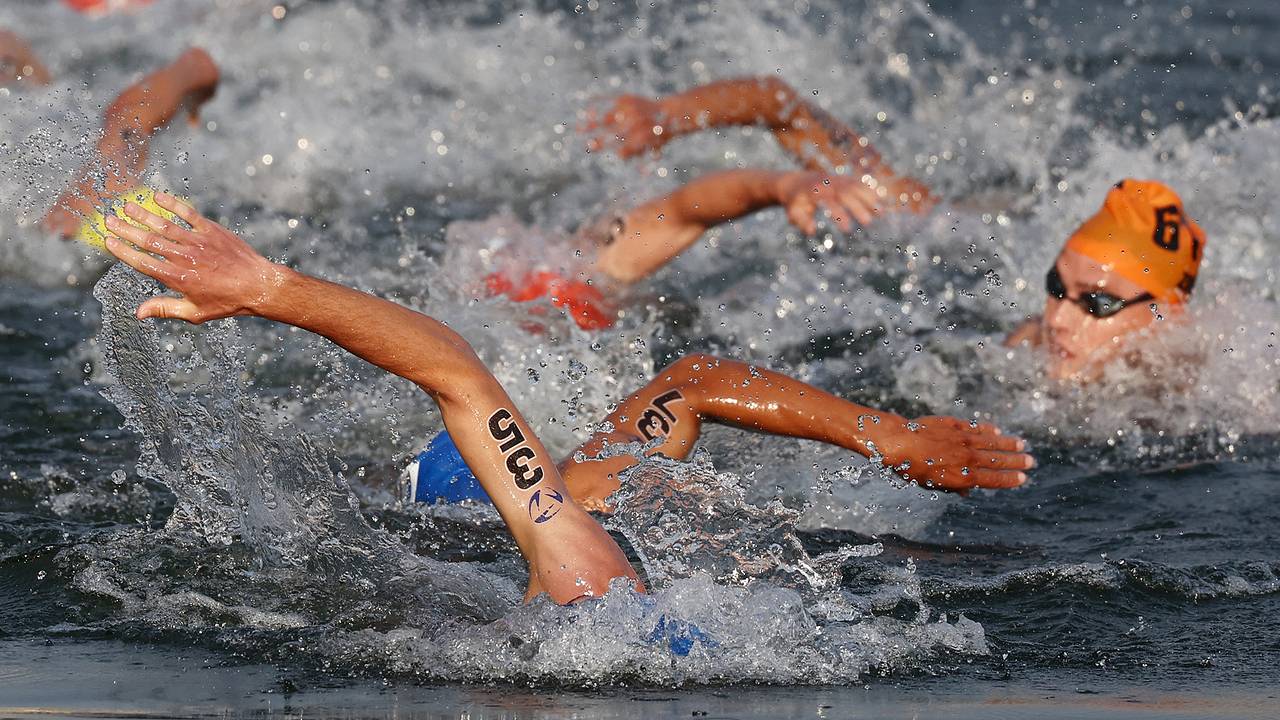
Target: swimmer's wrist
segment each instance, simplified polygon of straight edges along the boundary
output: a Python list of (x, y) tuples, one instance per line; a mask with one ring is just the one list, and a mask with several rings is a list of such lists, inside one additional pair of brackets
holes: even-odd
[(906, 417), (891, 413), (875, 411), (860, 414), (852, 430), (853, 436), (850, 447), (861, 454), (868, 457), (877, 452), (883, 453), (885, 449), (895, 444), (894, 438), (907, 428), (909, 421)]
[(299, 287), (306, 276), (284, 265), (264, 260), (264, 265), (260, 270), (260, 280), (258, 290), (246, 301), (246, 310), (250, 315), (273, 319), (280, 315), (281, 308), (287, 304), (286, 298)]

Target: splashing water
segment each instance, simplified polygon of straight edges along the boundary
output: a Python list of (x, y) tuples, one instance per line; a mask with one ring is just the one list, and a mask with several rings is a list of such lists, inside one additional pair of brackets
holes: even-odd
[[(1023, 492), (958, 500), (893, 486), (841, 450), (713, 428), (694, 463), (649, 460), (632, 471), (614, 527), (634, 548), (659, 589), (648, 602), (620, 587), (599, 603), (571, 608), (517, 604), (524, 572), (496, 518), (479, 509), (399, 507), (387, 479), (440, 423), (432, 406), (406, 383), (355, 363), (319, 339), (250, 320), (195, 330), (133, 321), (130, 308), (155, 287), (114, 269), (96, 291), (104, 306), (100, 337), (40, 358), (64, 377), (98, 383), (126, 420), (95, 406), (92, 417), (117, 443), (75, 444), (88, 412), (41, 419), (72, 448), (32, 460), (6, 446), (5, 502), (35, 497), (59, 520), (125, 524), (59, 541), (57, 527), (4, 525), (8, 557), (69, 577), (73, 625), (119, 636), (216, 645), (260, 658), (387, 676), (556, 683), (849, 682), (871, 671), (938, 671), (952, 658), (1010, 653), (1040, 667), (1094, 667), (1098, 653), (1174, 673), (1203, 658), (1124, 645), (1092, 623), (1126, 632), (1135, 613), (1194, 614), (1201, 635), (1260, 632), (1257, 618), (1215, 617), (1195, 603), (1274, 596), (1276, 565), (1238, 527), (1267, 527), (1267, 485), (1238, 478), (1271, 472), (1277, 414), (1277, 217), (1257, 191), (1274, 185), (1280, 161), (1274, 101), (1247, 68), (1273, 63), (1264, 44), (1244, 41), (1277, 26), (1267, 9), (1251, 23), (1223, 20), (1210, 2), (1185, 2), (1201, 25), (1147, 2), (1099, 8), (1097, 22), (1079, 27), (1053, 2), (1018, 12), (943, 13), (915, 0), (690, 4), (557, 10), (546, 5), (449, 7), (406, 1), (297, 3), (277, 22), (256, 2), (158, 3), (144, 15), (50, 20), (42, 3), (6, 3), (0, 24), (22, 30), (56, 73), (56, 84), (4, 98), (0, 230), (0, 278), (20, 289), (0, 299), (24, 309), (26, 287), (87, 286), (106, 265), (79, 245), (48, 242), (33, 225), (96, 141), (97, 109), (136, 77), (200, 43), (223, 65), (225, 83), (197, 129), (172, 128), (155, 138), (148, 183), (178, 190), (275, 259), (389, 297), (447, 321), (473, 343), (554, 452), (568, 453), (607, 409), (682, 350), (712, 351), (771, 366), (858, 401), (903, 412), (975, 415), (1032, 438), (1046, 465)], [(622, 325), (600, 334), (473, 291), (496, 222), (509, 228), (504, 242), (551, 256), (578, 224), (718, 168), (790, 165), (765, 132), (743, 130), (685, 138), (636, 163), (584, 151), (575, 130), (584, 105), (625, 92), (654, 94), (748, 73), (776, 74), (869, 136), (893, 164), (923, 177), (944, 199), (929, 215), (888, 217), (853, 234), (802, 238), (772, 211), (712, 232), (633, 298)], [(1109, 370), (1096, 393), (1046, 384), (1034, 352), (1000, 348), (1002, 333), (1041, 307), (1040, 279), (1062, 241), (1123, 175), (1166, 179), (1210, 237), (1191, 311)], [(992, 545), (950, 557), (931, 544), (920, 563), (889, 538), (877, 557), (820, 554), (798, 526)], [(716, 640), (681, 658), (649, 639), (662, 616), (696, 624)], [(0, 334), (15, 347), (85, 330), (47, 331), (6, 316)], [(37, 312), (49, 320), (70, 308), (97, 324), (73, 297), (54, 294)], [(1197, 525), (1193, 510), (1241, 519), (1235, 531)], [(935, 608), (960, 608), (983, 621), (944, 620)], [(1210, 460), (1191, 477), (1168, 468)], [(1142, 494), (1143, 510), (1113, 500)], [(872, 543), (837, 535), (844, 549)], [(1200, 501), (1160, 504), (1166, 493)], [(1006, 620), (1034, 616), (1035, 630)], [(1099, 638), (1080, 646), (1080, 626)], [(1081, 587), (1107, 599), (1091, 606)]]
[[(599, 602), (566, 609), (542, 601), (520, 608), (508, 561), (489, 567), (423, 558), (366, 522), (350, 489), (325, 461), (325, 451), (304, 434), (272, 431), (258, 418), (263, 408), (239, 380), (244, 368), (236, 322), (224, 320), (201, 332), (197, 349), (177, 365), (152, 324), (133, 320), (129, 308), (157, 287), (133, 272), (117, 266), (96, 286), (104, 310), (99, 342), (111, 382), (106, 392), (141, 442), (140, 474), (164, 483), (176, 495), (175, 507), (159, 536), (135, 530), (64, 550), (58, 559), (76, 591), (117, 605), (105, 621), (150, 636), (198, 631), (215, 646), (254, 647), (275, 657), (301, 657), (431, 678), (529, 680), (592, 684), (637, 679), (650, 683), (704, 682), (725, 677), (776, 682), (853, 680), (872, 669), (888, 671), (946, 653), (986, 653), (981, 627), (971, 621), (934, 618), (916, 591), (862, 598), (840, 589), (839, 567), (854, 558), (875, 556), (878, 546), (854, 547), (811, 559), (793, 533), (797, 513), (778, 505), (750, 506), (732, 475), (718, 475), (709, 464), (651, 460), (631, 472), (616, 517), (610, 521), (641, 553), (657, 593), (645, 598), (620, 585)], [(669, 622), (699, 628), (679, 655), (661, 637)], [(910, 620), (875, 615), (893, 609), (902, 600), (916, 603)], [(177, 392), (167, 382), (174, 372), (203, 377)], [(695, 526), (710, 513), (723, 521)]]

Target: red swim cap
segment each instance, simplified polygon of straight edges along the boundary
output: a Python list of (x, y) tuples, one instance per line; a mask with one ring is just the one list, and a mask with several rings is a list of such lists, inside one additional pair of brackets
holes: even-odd
[(551, 304), (565, 310), (578, 326), (586, 330), (599, 330), (611, 327), (616, 321), (616, 311), (608, 304), (603, 295), (597, 288), (582, 281), (568, 279), (551, 271), (537, 271), (525, 274), (518, 282), (514, 282), (504, 272), (495, 272), (485, 278), (485, 285), (491, 295), (504, 295), (516, 302), (529, 302), (545, 296), (549, 297)]
[(79, 12), (89, 14), (100, 14), (112, 11), (137, 7), (148, 4), (153, 0), (63, 0), (64, 4)]

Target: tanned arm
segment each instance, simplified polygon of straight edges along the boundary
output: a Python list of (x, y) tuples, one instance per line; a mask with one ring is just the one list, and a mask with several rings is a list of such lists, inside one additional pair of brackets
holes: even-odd
[(854, 222), (868, 224), (878, 210), (876, 194), (865, 185), (848, 177), (809, 172), (778, 172), (744, 169), (713, 173), (694, 180), (669, 195), (647, 202), (632, 210), (622, 218), (619, 233), (597, 254), (596, 269), (617, 281), (630, 284), (652, 274), (690, 246), (711, 227), (772, 206), (784, 206), (793, 224), (809, 235), (817, 231), (815, 212), (820, 209), (826, 212), (840, 229), (850, 233)]
[(705, 421), (719, 422), (769, 433), (821, 441), (867, 456), (876, 455), (898, 474), (923, 486), (949, 491), (965, 491), (975, 487), (1006, 488), (1022, 485), (1034, 461), (1019, 438), (1003, 435), (992, 425), (970, 423), (956, 418), (939, 416), (914, 420), (852, 403), (781, 374), (706, 355), (691, 355), (678, 360), (659, 374), (657, 378), (619, 405), (606, 419), (610, 430), (596, 434), (560, 465), (570, 491), (578, 502), (591, 509), (608, 510), (604, 500), (619, 487), (618, 474), (638, 462), (630, 455), (595, 460), (607, 444), (660, 441), (650, 452), (682, 460), (692, 451)]
[(808, 101), (782, 80), (767, 76), (717, 81), (654, 100), (633, 95), (620, 95), (604, 113), (590, 115), (583, 128), (593, 134), (588, 145), (593, 150), (613, 145), (621, 157), (628, 158), (647, 152), (654, 152), (676, 137), (711, 128), (754, 125), (769, 128), (781, 146), (808, 170), (859, 178), (875, 189), (885, 201), (915, 210), (924, 208), (933, 202), (925, 185), (894, 172), (866, 138), (818, 106)]
[(603, 594), (614, 577), (637, 578), (614, 540), (585, 512), (570, 500), (564, 483), (548, 453), (512, 401), (462, 337), (434, 319), (368, 294), (311, 277), (266, 260), (236, 235), (168, 194), (158, 193), (157, 202), (193, 227), (190, 231), (129, 203), (125, 214), (150, 229), (139, 229), (110, 215), (106, 226), (116, 237), (107, 238), (107, 249), (121, 260), (183, 295), (152, 298), (138, 307), (137, 318), (174, 318), (196, 323), (232, 316), (256, 316), (299, 327), (326, 337), (362, 359), (417, 384), (439, 405), (444, 423), (463, 457), (501, 514), (530, 568), (529, 598), (545, 591), (560, 604)]

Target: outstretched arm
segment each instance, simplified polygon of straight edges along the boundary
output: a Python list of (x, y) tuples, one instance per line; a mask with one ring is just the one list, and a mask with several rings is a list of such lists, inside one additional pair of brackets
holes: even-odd
[(601, 149), (612, 144), (624, 158), (655, 151), (674, 138), (709, 128), (751, 125), (768, 127), (782, 147), (810, 171), (844, 174), (867, 181), (884, 199), (916, 210), (933, 202), (925, 185), (893, 171), (866, 138), (824, 110), (811, 103), (780, 79), (767, 76), (717, 81), (654, 100), (632, 95), (619, 96), (603, 114), (589, 116), (584, 129), (594, 133), (589, 142), (590, 149)]
[(104, 200), (128, 191), (140, 184), (145, 169), (151, 137), (185, 107), (194, 123), (198, 108), (214, 94), (220, 77), (218, 67), (204, 50), (193, 47), (172, 63), (124, 90), (104, 113), (102, 136), (97, 145), (95, 156), (78, 171), (76, 181), (60, 196), (43, 220), (47, 229), (64, 237), (74, 236), (82, 223)]
[(606, 420), (611, 429), (595, 434), (579, 449), (584, 461), (566, 460), (560, 465), (574, 499), (592, 509), (605, 509), (604, 500), (620, 486), (616, 475), (637, 462), (631, 455), (595, 460), (608, 443), (661, 441), (650, 451), (674, 458), (684, 458), (692, 451), (704, 421), (715, 421), (770, 433), (827, 442), (867, 456), (877, 456), (900, 475), (926, 487), (959, 492), (976, 487), (1003, 488), (1021, 486), (1034, 462), (1019, 438), (1001, 435), (993, 426), (942, 416), (912, 419), (854, 404), (781, 374), (702, 354), (683, 357), (661, 372), (657, 378), (625, 400)]
[(431, 318), (380, 298), (305, 275), (266, 260), (236, 235), (167, 194), (159, 193), (156, 201), (193, 227), (188, 231), (131, 203), (124, 208), (128, 216), (151, 229), (139, 229), (110, 215), (107, 249), (122, 261), (183, 294), (146, 300), (136, 311), (139, 318), (174, 318), (196, 323), (232, 316), (257, 316), (306, 329), (326, 337), (366, 361), (414, 382), (433, 398), (461, 454), (507, 524), (530, 568), (529, 597), (545, 591), (561, 604), (605, 592), (612, 577), (637, 577), (615, 542), (590, 516), (569, 499), (565, 486), (547, 452), (501, 386), (461, 336)]
[(854, 219), (861, 224), (869, 224), (878, 208), (875, 193), (865, 185), (851, 178), (810, 172), (778, 172), (744, 169), (713, 173), (694, 180), (669, 195), (644, 203), (622, 217), (618, 232), (597, 256), (596, 268), (615, 280), (626, 283), (635, 282), (655, 272), (691, 245), (710, 228), (772, 206), (784, 206), (791, 221), (804, 232), (811, 234), (816, 231), (815, 212), (821, 207), (844, 232), (852, 231)]

